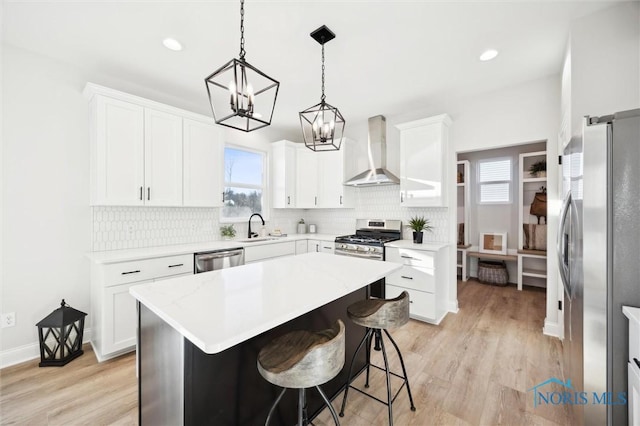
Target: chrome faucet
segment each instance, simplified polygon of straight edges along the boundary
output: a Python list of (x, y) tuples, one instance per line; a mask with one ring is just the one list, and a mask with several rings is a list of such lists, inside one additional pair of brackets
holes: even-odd
[(258, 235), (258, 234), (251, 231), (251, 220), (254, 216), (258, 216), (262, 222), (263, 227), (265, 224), (265, 222), (263, 218), (260, 214), (256, 213), (255, 213), (251, 215), (248, 222), (248, 239), (259, 236)]

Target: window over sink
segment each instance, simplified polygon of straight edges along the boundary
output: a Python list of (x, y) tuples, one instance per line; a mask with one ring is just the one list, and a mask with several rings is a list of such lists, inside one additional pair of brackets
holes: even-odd
[(220, 218), (221, 222), (235, 222), (246, 221), (253, 212), (263, 214), (264, 207), (265, 179), (265, 166), (266, 156), (264, 152), (254, 151), (248, 149), (230, 146), (226, 146), (224, 150), (224, 202)]

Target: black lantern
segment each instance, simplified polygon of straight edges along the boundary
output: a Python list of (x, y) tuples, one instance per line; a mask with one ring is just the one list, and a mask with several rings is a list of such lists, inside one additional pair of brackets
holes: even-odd
[(339, 150), (342, 142), (345, 124), (344, 118), (338, 109), (325, 101), (325, 60), (324, 47), (325, 43), (335, 38), (335, 35), (330, 29), (323, 25), (309, 35), (322, 45), (322, 89), (321, 102), (299, 113), (305, 146), (314, 151), (324, 151)]
[(221, 125), (248, 132), (270, 125), (272, 118), (279, 87), (279, 82), (268, 76), (250, 64), (245, 60), (244, 35), (244, 0), (241, 0), (241, 17), (240, 26), (241, 34), (239, 59), (232, 59), (205, 79), (208, 96), (215, 122)]
[(63, 366), (72, 360), (83, 354), (82, 346), (84, 326), (84, 319), (87, 314), (72, 308), (62, 299), (60, 307), (36, 324), (38, 328), (41, 358), (40, 367), (49, 366)]

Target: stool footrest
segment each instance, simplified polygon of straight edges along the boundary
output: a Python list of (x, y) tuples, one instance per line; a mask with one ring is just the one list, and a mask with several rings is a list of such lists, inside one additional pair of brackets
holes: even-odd
[[(368, 393), (358, 388), (353, 385), (349, 385), (349, 387), (385, 405), (386, 406), (391, 405), (387, 401), (384, 401), (375, 396)], [(393, 403), (407, 383), (407, 379), (402, 376), (390, 371), (389, 374), (401, 379), (403, 379), (403, 383), (398, 389), (391, 401), (392, 405)], [(370, 366), (382, 371), (386, 371), (385, 369), (370, 363)], [(364, 368), (359, 374), (354, 377), (354, 379), (364, 372)]]

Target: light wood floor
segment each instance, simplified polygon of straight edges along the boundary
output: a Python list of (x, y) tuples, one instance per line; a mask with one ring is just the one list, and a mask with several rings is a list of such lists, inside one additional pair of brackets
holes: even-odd
[[(551, 377), (561, 378), (561, 341), (545, 336), (541, 333), (545, 312), (545, 294), (543, 290), (528, 288), (519, 293), (513, 285), (505, 288), (482, 285), (474, 281), (458, 282), (459, 314), (449, 314), (439, 327), (414, 321), (392, 332), (403, 353), (417, 410), (412, 412), (404, 389), (394, 404), (394, 420), (396, 425), (560, 425), (569, 424), (565, 406), (533, 406), (533, 396), (526, 390)], [(0, 424), (57, 425), (84, 424), (99, 425), (131, 425), (137, 423), (137, 388), (135, 376), (135, 358), (132, 354), (99, 364), (89, 346), (84, 355), (62, 368), (37, 368), (38, 360), (0, 370)], [(351, 390), (342, 425), (366, 426), (387, 424), (386, 407)], [(384, 374), (372, 370), (371, 391), (385, 400)], [(314, 423), (318, 425), (333, 425), (326, 409)], [(391, 347), (389, 354), (393, 370), (398, 371), (399, 363)], [(341, 395), (333, 401), (338, 412), (342, 400)], [(380, 353), (374, 352), (373, 356), (382, 365)]]

